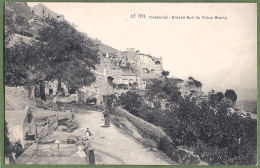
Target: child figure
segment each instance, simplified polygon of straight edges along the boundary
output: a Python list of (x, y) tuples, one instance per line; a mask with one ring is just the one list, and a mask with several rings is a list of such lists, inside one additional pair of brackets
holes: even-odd
[(101, 127), (103, 127), (105, 123), (104, 124), (104, 119), (102, 117), (101, 123)]
[(88, 127), (85, 133), (86, 139), (87, 140), (89, 140), (91, 135), (91, 131), (90, 133), (89, 129)]

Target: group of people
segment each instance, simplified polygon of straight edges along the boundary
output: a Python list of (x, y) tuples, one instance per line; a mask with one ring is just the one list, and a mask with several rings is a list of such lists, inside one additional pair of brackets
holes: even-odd
[[(106, 111), (104, 114), (104, 116), (101, 120), (101, 128), (100, 132), (101, 138), (105, 138), (105, 134), (104, 129), (105, 127), (109, 127), (110, 126), (109, 115)], [(87, 128), (85, 134), (85, 139), (86, 141), (90, 140), (90, 136), (92, 135), (89, 129), (90, 128)]]
[(91, 145), (90, 136), (92, 135), (89, 129), (88, 127), (85, 133), (85, 137), (84, 138), (82, 137), (77, 137), (77, 141), (75, 145), (76, 145), (76, 156), (81, 157), (86, 157), (86, 153), (84, 152), (88, 149), (89, 150), (91, 149)]
[[(78, 141), (76, 144), (76, 146), (77, 150), (76, 155), (81, 157), (85, 157), (85, 152), (83, 152), (87, 149), (91, 149), (91, 136), (93, 135), (89, 129), (88, 127), (85, 132), (85, 137), (84, 135), (83, 141)], [(101, 120), (100, 135), (101, 138), (105, 138), (106, 136), (107, 130), (105, 130), (106, 128), (110, 126), (109, 117), (109, 116), (108, 112), (105, 112)]]

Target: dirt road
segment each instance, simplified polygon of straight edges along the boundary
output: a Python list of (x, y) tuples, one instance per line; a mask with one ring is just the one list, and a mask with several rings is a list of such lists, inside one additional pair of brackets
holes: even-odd
[(113, 125), (107, 128), (101, 127), (101, 121), (103, 116), (103, 112), (86, 110), (83, 108), (75, 108), (75, 120), (79, 122), (80, 127), (72, 132), (66, 132), (58, 130), (44, 139), (48, 140), (53, 139), (58, 140), (62, 143), (66, 143), (67, 138), (72, 135), (79, 136), (84, 136), (86, 130), (88, 127), (92, 134), (91, 139), (91, 145), (95, 153), (96, 164), (116, 164), (139, 165), (163, 165), (176, 164), (164, 154), (160, 151), (147, 149), (133, 139), (125, 135), (120, 131)]

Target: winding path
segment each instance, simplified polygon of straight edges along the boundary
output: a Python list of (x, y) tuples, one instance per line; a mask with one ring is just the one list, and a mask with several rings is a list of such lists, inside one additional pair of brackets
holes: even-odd
[[(164, 154), (160, 151), (147, 149), (130, 137), (125, 135), (117, 128), (113, 125), (107, 128), (101, 127), (101, 121), (103, 113), (97, 111), (93, 111), (87, 110), (83, 107), (74, 106), (75, 114), (75, 121), (79, 122), (80, 127), (72, 132), (65, 132), (58, 129), (48, 136), (43, 139), (48, 140), (58, 140), (63, 144), (60, 144), (62, 148), (61, 148), (66, 155), (62, 158), (40, 157), (32, 157), (28, 163), (35, 164), (87, 164), (88, 161), (84, 161), (85, 158), (75, 158), (75, 148), (72, 147), (73, 145), (66, 144), (66, 140), (72, 135), (77, 136), (84, 136), (87, 127), (93, 135), (91, 137), (91, 146), (95, 152), (95, 156), (96, 164), (116, 165), (120, 165), (124, 164), (129, 165), (169, 165), (176, 164)], [(57, 149), (57, 144), (44, 144), (39, 149), (38, 154), (54, 154)]]

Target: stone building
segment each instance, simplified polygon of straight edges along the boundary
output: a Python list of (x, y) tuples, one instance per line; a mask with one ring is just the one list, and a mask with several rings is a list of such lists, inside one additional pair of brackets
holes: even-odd
[[(162, 66), (162, 58), (156, 58), (150, 55), (142, 54), (134, 49), (130, 48), (123, 52), (113, 53), (103, 53), (100, 59), (100, 64), (96, 65), (96, 69), (92, 71), (95, 75), (96, 81), (89, 86), (85, 86), (80, 89), (78, 95), (78, 101), (85, 103), (92, 99), (96, 99), (96, 103), (100, 105), (104, 103), (104, 96), (112, 94), (118, 96), (122, 93), (132, 90), (144, 91), (149, 83), (153, 78), (161, 78)], [(56, 94), (58, 82), (56, 80), (47, 82), (45, 86), (45, 91), (47, 95), (54, 95)], [(62, 86), (66, 92), (68, 92), (67, 86), (62, 82)]]
[(141, 75), (145, 76), (149, 78), (150, 77), (154, 77), (161, 76), (162, 68), (162, 57), (158, 58), (152, 57), (151, 55), (143, 54), (139, 54), (139, 63)]
[(64, 15), (61, 15), (57, 14), (54, 12), (50, 10), (45, 6), (40, 3), (39, 4), (34, 6), (35, 7), (32, 7), (31, 11), (39, 17), (43, 19), (54, 19), (60, 21), (64, 21)]
[[(58, 87), (58, 80), (54, 80), (52, 81), (46, 81), (45, 84), (45, 94), (50, 95), (48, 96), (56, 95)], [(69, 91), (67, 85), (63, 82), (61, 82), (61, 86), (64, 90), (65, 94), (68, 94)]]
[[(97, 65), (95, 70), (93, 71), (96, 77), (96, 81), (89, 86), (84, 87), (80, 89), (81, 99), (82, 102), (87, 102), (87, 99), (97, 98), (97, 104), (103, 104), (104, 100), (103, 99), (105, 95), (109, 95), (113, 94), (118, 97), (121, 93), (136, 89), (141, 90), (146, 90), (146, 84), (149, 79), (161, 77), (162, 67), (162, 58), (156, 58), (150, 55), (142, 54), (138, 51), (137, 52), (134, 48), (130, 48), (123, 52), (113, 53), (103, 53), (99, 64)], [(149, 73), (146, 72), (149, 71)]]

